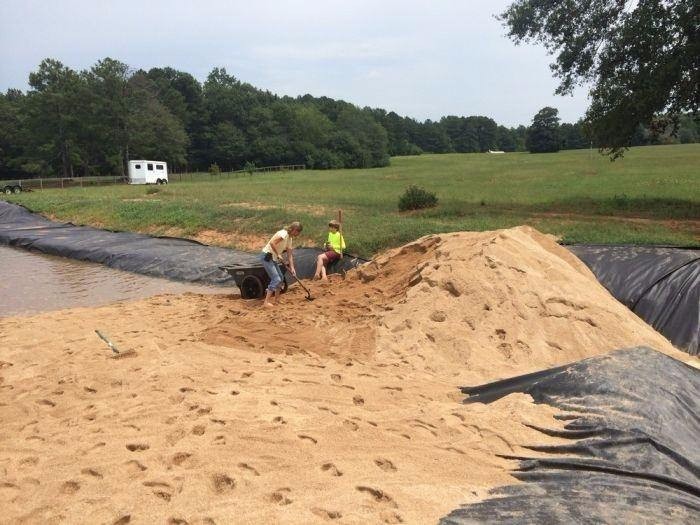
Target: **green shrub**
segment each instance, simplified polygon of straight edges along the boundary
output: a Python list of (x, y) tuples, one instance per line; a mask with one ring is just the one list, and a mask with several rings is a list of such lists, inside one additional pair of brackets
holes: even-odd
[(436, 206), (438, 202), (436, 195), (412, 184), (406, 190), (402, 196), (399, 199), (398, 207), (400, 211), (414, 210), (432, 207)]
[(256, 166), (254, 162), (247, 161), (244, 166), (243, 169), (245, 171), (250, 175), (256, 170)]
[(219, 175), (221, 174), (221, 170), (217, 163), (214, 163), (210, 165), (209, 170), (208, 170), (210, 175)]

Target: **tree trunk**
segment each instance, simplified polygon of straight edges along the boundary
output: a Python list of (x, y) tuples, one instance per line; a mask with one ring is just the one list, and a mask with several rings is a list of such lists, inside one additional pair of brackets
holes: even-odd
[(61, 144), (61, 156), (63, 176), (64, 178), (69, 176), (69, 172), (67, 148), (65, 141)]

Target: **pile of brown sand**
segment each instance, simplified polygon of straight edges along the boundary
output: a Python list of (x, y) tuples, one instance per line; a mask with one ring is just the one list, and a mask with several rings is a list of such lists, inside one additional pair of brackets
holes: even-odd
[[(516, 393), (490, 405), (460, 405), (459, 386), (535, 370), (626, 346), (647, 344), (676, 357), (691, 361), (609, 296), (585, 267), (551, 239), (525, 227), (505, 231), (431, 236), (381, 256), (366, 267), (325, 285), (311, 284), (316, 301), (306, 302), (294, 286), (275, 311), (261, 309), (258, 301), (244, 301), (232, 296), (166, 296), (91, 309), (74, 309), (21, 318), (0, 319), (0, 495), (4, 521), (15, 523), (346, 523), (432, 523), (461, 504), (482, 498), (491, 487), (516, 482), (507, 472), (513, 465), (495, 454), (523, 454), (521, 445), (558, 442), (525, 426), (559, 427), (552, 408), (533, 404), (528, 396)], [(115, 356), (94, 331), (104, 332), (128, 356)]]
[(526, 226), (494, 232), (434, 234), (377, 257), (342, 280), (338, 275), (328, 284), (315, 287), (316, 301), (304, 304), (300, 290), (295, 290), (294, 299), (285, 297), (281, 308), (264, 312), (245, 303), (235, 306), (224, 320), (202, 331), (204, 341), (227, 346), (242, 346), (289, 353), (310, 353), (342, 359), (365, 358), (433, 373), (460, 383), (485, 382), (563, 364), (624, 347), (646, 345), (678, 356), (670, 342), (612, 297), (584, 264), (551, 237)]

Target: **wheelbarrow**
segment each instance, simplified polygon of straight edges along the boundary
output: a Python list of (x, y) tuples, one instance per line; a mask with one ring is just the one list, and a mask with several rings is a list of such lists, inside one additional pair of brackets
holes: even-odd
[[(263, 266), (221, 266), (220, 268), (233, 277), (236, 284), (240, 290), (242, 299), (259, 299), (264, 297), (266, 289), (270, 283), (270, 279)], [(286, 292), (288, 285), (286, 277), (286, 268), (282, 268), (283, 272), (283, 281), (281, 291), (282, 293)]]

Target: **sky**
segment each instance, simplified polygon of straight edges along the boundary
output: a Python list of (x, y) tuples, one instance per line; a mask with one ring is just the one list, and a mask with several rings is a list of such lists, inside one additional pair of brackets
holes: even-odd
[(214, 67), (222, 67), (238, 79), (277, 94), (295, 96), (309, 94), (345, 100), (359, 106), (379, 107), (421, 120), (438, 120), (445, 115), (485, 115), (506, 126), (529, 125), (534, 114), (546, 105), (558, 108), (563, 122), (573, 122), (582, 117), (587, 106), (587, 92), (583, 87), (568, 97), (554, 95), (557, 83), (548, 66), (553, 60), (540, 45), (516, 45), (506, 37), (506, 31), (494, 16), (509, 6), (509, 0), (303, 0), (200, 0), (196, 1), (126, 0), (0, 0), (0, 92), (10, 88), (28, 89), (28, 76), (44, 58), (53, 58), (76, 70), (88, 69), (103, 57), (115, 58), (138, 70), (169, 66), (189, 73), (202, 82)]

